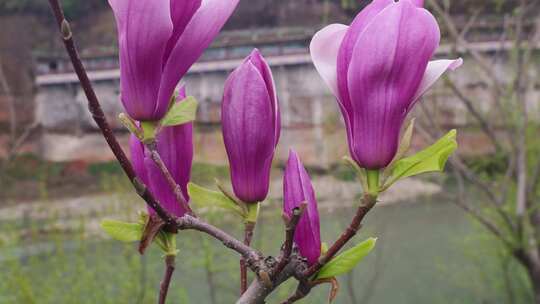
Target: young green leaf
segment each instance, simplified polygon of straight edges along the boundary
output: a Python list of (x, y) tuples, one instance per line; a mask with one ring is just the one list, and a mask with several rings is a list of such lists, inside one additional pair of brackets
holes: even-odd
[(334, 277), (349, 272), (375, 247), (376, 242), (377, 238), (370, 238), (365, 241), (346, 251), (334, 258), (324, 266), (316, 275), (316, 279), (322, 279)]
[(138, 241), (141, 239), (144, 228), (144, 224), (138, 223), (130, 223), (112, 220), (103, 220), (100, 225), (103, 230), (110, 236), (115, 239), (124, 242), (133, 242)]
[(196, 99), (190, 96), (180, 102), (174, 103), (169, 110), (165, 116), (160, 122), (162, 126), (174, 126), (184, 124), (195, 120), (198, 103)]
[(399, 179), (424, 173), (431, 172), (442, 172), (449, 157), (457, 148), (456, 130), (452, 130), (431, 146), (409, 157), (401, 159), (394, 164), (392, 168), (392, 174), (382, 189), (387, 189), (392, 184)]
[(190, 196), (190, 200), (197, 206), (202, 207), (216, 207), (232, 211), (244, 217), (244, 212), (241, 207), (221, 192), (210, 190), (192, 183), (188, 183), (188, 192)]

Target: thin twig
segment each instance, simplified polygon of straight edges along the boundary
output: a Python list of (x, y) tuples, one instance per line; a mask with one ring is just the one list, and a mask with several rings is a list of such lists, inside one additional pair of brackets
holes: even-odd
[(299, 207), (293, 209), (292, 215), (290, 219), (286, 219), (286, 231), (285, 240), (283, 246), (283, 251), (282, 255), (278, 264), (273, 272), (275, 274), (279, 273), (282, 271), (289, 261), (291, 256), (293, 247), (294, 239), (296, 228), (301, 218), (305, 211), (307, 205), (304, 201)]
[(497, 78), (493, 68), (489, 63), (489, 61), (479, 52), (469, 47), (467, 41), (462, 38), (457, 26), (452, 18), (449, 13), (444, 10), (436, 0), (428, 0), (431, 7), (433, 7), (434, 11), (440, 15), (449, 33), (459, 46), (463, 47), (467, 53), (468, 53), (478, 62), (479, 66), (492, 81), (499, 93), (500, 93), (502, 87), (499, 87), (500, 83), (499, 79)]
[(464, 104), (467, 109), (479, 123), (481, 128), (491, 141), (495, 147), (496, 151), (501, 151), (502, 148), (496, 136), (494, 128), (480, 113), (476, 108), (473, 101), (464, 94), (455, 84), (450, 78), (446, 78), (445, 83), (453, 92), (458, 99)]
[[(465, 202), (465, 196), (464, 198), (465, 189), (463, 177), (457, 168), (453, 167), (455, 174), (454, 174), (457, 178), (458, 189), (458, 193), (455, 199), (451, 200), (455, 204), (473, 217), (486, 228), (505, 245), (510, 249), (512, 248), (512, 243), (504, 236), (502, 231), (498, 228), (496, 224), (481, 214), (481, 212), (476, 209)], [(515, 230), (511, 230), (512, 232)]]
[(163, 161), (160, 155), (157, 150), (155, 142), (145, 145), (150, 152), (151, 158), (165, 178), (170, 187), (173, 192), (178, 203), (182, 205), (187, 212), (194, 216), (194, 214), (188, 203), (188, 202), (183, 193), (181, 187), (177, 184), (169, 170)]
[(347, 242), (351, 240), (356, 234), (361, 227), (361, 224), (364, 218), (367, 214), (376, 204), (376, 197), (366, 193), (363, 197), (355, 215), (353, 219), (347, 228), (328, 250), (326, 254), (320, 258), (318, 262), (309, 267), (305, 272), (303, 272), (298, 286), (294, 294), (281, 304), (290, 304), (302, 299), (308, 295), (313, 287), (313, 281), (308, 280), (315, 274), (339, 252)]
[(159, 299), (158, 302), (160, 304), (165, 304), (172, 276), (174, 272), (175, 268), (175, 256), (169, 255), (168, 254), (165, 258), (165, 271), (163, 279), (160, 285)]
[(169, 213), (157, 202), (153, 196), (138, 179), (132, 166), (129, 160), (123, 151), (106, 119), (92, 85), (77, 51), (70, 26), (64, 15), (63, 11), (58, 0), (49, 0), (50, 5), (56, 19), (65, 47), (88, 101), (88, 107), (92, 117), (101, 131), (111, 150), (120, 164), (123, 170), (139, 194), (146, 202), (168, 225), (175, 223), (175, 218)]
[(304, 274), (305, 278), (309, 278), (317, 272), (336, 255), (351, 238), (357, 233), (361, 226), (362, 221), (366, 215), (374, 206), (376, 202), (376, 197), (369, 194), (365, 194), (362, 199), (360, 205), (357, 210), (356, 214), (350, 224), (347, 228), (328, 250), (324, 256), (320, 258), (318, 262), (311, 266)]
[(65, 47), (88, 101), (88, 107), (94, 120), (101, 131), (111, 150), (120, 164), (123, 170), (133, 185), (137, 193), (157, 214), (167, 225), (172, 226), (182, 230), (189, 229), (201, 231), (219, 240), (229, 248), (234, 250), (245, 257), (250, 261), (256, 260), (261, 256), (257, 252), (216, 227), (188, 215), (181, 218), (177, 218), (165, 210), (155, 199), (153, 195), (137, 177), (133, 168), (129, 160), (122, 149), (106, 119), (90, 80), (80, 58), (73, 38), (73, 34), (63, 12), (58, 0), (49, 0), (50, 5), (55, 17), (60, 30)]
[(291, 257), (289, 262), (283, 270), (272, 279), (272, 286), (268, 285), (262, 278), (256, 278), (252, 282), (245, 293), (238, 300), (235, 304), (264, 304), (268, 295), (284, 282), (292, 277), (299, 279), (308, 267), (303, 258), (299, 257), (297, 254), (293, 254)]
[(195, 230), (203, 232), (222, 242), (227, 247), (241, 254), (246, 260), (247, 266), (257, 273), (261, 267), (260, 263), (263, 259), (262, 255), (250, 247), (218, 228), (212, 225), (190, 215), (187, 214), (176, 220), (176, 225), (179, 230)]
[[(248, 282), (247, 281), (247, 269), (246, 260), (242, 257), (240, 260), (240, 295), (242, 295), (247, 289)], [(248, 246), (250, 246), (253, 235), (254, 230), (256, 223), (252, 222), (247, 222), (245, 223), (244, 232), (244, 244)]]

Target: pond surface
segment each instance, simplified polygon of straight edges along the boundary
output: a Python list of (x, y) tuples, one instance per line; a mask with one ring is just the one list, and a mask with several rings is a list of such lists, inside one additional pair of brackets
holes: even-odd
[[(354, 240), (354, 244), (372, 236), (378, 238), (376, 249), (358, 267), (353, 273), (339, 278), (341, 288), (335, 303), (416, 303), (502, 303), (505, 296), (502, 289), (492, 289), (499, 275), (497, 255), (482, 256), (478, 264), (478, 256), (494, 245), (489, 241), (476, 241), (484, 233), (459, 208), (436, 197), (418, 199), (416, 203), (406, 202), (376, 207), (368, 216), (364, 226)], [(162, 261), (159, 250), (152, 248), (144, 258), (136, 254), (135, 245), (97, 239), (87, 234), (86, 219), (80, 218), (80, 228), (70, 233), (49, 231), (45, 238), (38, 229), (42, 222), (33, 223), (29, 233), (15, 238), (16, 242), (0, 240), (0, 303), (155, 303), (156, 292), (162, 273)], [(170, 293), (169, 303), (234, 303), (238, 292), (238, 263), (235, 253), (222, 249), (217, 242), (194, 232), (184, 232), (178, 235), (179, 252), (178, 263)], [(283, 227), (279, 217), (280, 207), (273, 208), (268, 206), (263, 211), (254, 240), (254, 246), (267, 253), (276, 254), (283, 237)], [(321, 210), (323, 241), (331, 243), (350, 221), (355, 208), (337, 208), (332, 212)], [(232, 233), (239, 234), (240, 225), (228, 217), (214, 213), (203, 217)], [(322, 286), (301, 303), (327, 303), (328, 287)], [(279, 303), (295, 288), (294, 284), (284, 284), (267, 303)], [(4, 222), (1, 228), (4, 236), (21, 230), (20, 221), (16, 220), (9, 225)]]

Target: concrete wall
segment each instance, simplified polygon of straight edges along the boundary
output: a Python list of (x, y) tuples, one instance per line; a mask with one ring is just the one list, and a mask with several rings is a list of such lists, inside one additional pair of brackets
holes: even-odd
[[(290, 147), (297, 149), (307, 163), (325, 167), (340, 160), (347, 152), (346, 139), (337, 105), (334, 98), (305, 55), (293, 61), (270, 59), (280, 102), (283, 132), (278, 151), (278, 159), (284, 160)], [(44, 124), (46, 132), (42, 139), (41, 152), (45, 158), (55, 160), (67, 160), (83, 158), (100, 159), (109, 157), (104, 141), (97, 140), (91, 133), (96, 130), (87, 109), (85, 97), (73, 76), (64, 75), (66, 81), (62, 83), (61, 78), (48, 82), (41, 79), (36, 99), (37, 107), (36, 118)], [(196, 97), (201, 103), (198, 115), (197, 135), (195, 140), (198, 160), (208, 162), (225, 163), (225, 156), (219, 127), (220, 107), (223, 85), (228, 74), (240, 61), (196, 65), (183, 81), (187, 88), (188, 94)], [(463, 126), (475, 123), (462, 103), (458, 101), (441, 80), (425, 97), (422, 102), (428, 109), (436, 109), (439, 116), (430, 118), (440, 121), (449, 126)], [(492, 113), (494, 108), (492, 99), (478, 67), (465, 58), (465, 64), (451, 76), (474, 102), (477, 107), (493, 119), (497, 119)], [(118, 71), (111, 71), (108, 79), (105, 74), (95, 76), (95, 88), (110, 122), (120, 131), (116, 117), (122, 109), (118, 95)], [(538, 119), (540, 115), (540, 97), (539, 64), (528, 69), (532, 80), (531, 86), (532, 90), (528, 96), (530, 117)], [(511, 80), (513, 76), (511, 68), (505, 61), (493, 62), (501, 79)], [(412, 115), (421, 119), (427, 119), (425, 111), (418, 106)], [(70, 147), (59, 150), (58, 146)]]

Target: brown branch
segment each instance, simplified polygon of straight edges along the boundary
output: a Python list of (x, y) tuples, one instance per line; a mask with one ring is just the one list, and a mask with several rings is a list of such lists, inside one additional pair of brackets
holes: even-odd
[(123, 170), (133, 185), (137, 192), (145, 201), (164, 221), (168, 225), (174, 225), (175, 221), (174, 216), (169, 213), (157, 202), (153, 196), (138, 179), (132, 166), (129, 160), (123, 151), (106, 119), (97, 97), (81, 60), (79, 56), (70, 26), (64, 15), (63, 11), (58, 0), (49, 0), (49, 3), (56, 19), (57, 24), (61, 33), (63, 42), (72, 64), (88, 101), (88, 107), (93, 119), (96, 123), (114, 155), (119, 162)]
[(310, 290), (307, 292), (302, 291), (302, 289), (297, 289), (294, 294), (289, 297), (289, 298), (282, 302), (282, 304), (291, 304), (300, 300), (306, 297)]
[(369, 194), (365, 194), (362, 199), (360, 205), (357, 210), (356, 214), (350, 224), (347, 228), (328, 250), (324, 256), (320, 258), (318, 262), (311, 266), (304, 274), (305, 278), (309, 278), (317, 272), (336, 255), (351, 238), (355, 236), (358, 231), (361, 227), (362, 221), (366, 215), (374, 206), (376, 202), (376, 197)]
[(493, 68), (490, 64), (488, 60), (479, 52), (473, 49), (468, 46), (468, 42), (461, 36), (457, 26), (452, 18), (449, 13), (442, 8), (437, 1), (433, 0), (428, 0), (430, 5), (431, 5), (436, 13), (440, 15), (449, 33), (459, 46), (463, 47), (466, 52), (468, 53), (478, 62), (479, 66), (492, 81), (495, 86), (496, 90), (500, 93), (501, 89), (499, 80), (496, 76), (496, 74)]
[(259, 278), (255, 279), (250, 285), (247, 290), (235, 304), (264, 304), (267, 296), (284, 282), (293, 277), (297, 279), (301, 279), (303, 273), (307, 270), (307, 265), (302, 258), (296, 254), (292, 254), (289, 262), (281, 272), (272, 279), (271, 285), (268, 285), (263, 279)]
[(220, 229), (188, 214), (176, 220), (176, 227), (180, 230), (195, 230), (203, 232), (222, 242), (223, 245), (241, 254), (246, 260), (247, 266), (252, 269), (257, 274), (263, 266), (262, 264), (264, 259), (262, 255), (242, 242), (236, 239)]
[[(457, 179), (458, 189), (458, 194), (455, 199), (452, 200), (455, 204), (473, 217), (481, 224), (486, 228), (496, 237), (502, 241), (507, 248), (512, 249), (513, 247), (511, 242), (503, 235), (502, 231), (498, 228), (496, 224), (484, 216), (477, 209), (464, 202), (466, 201), (464, 195), (465, 191), (465, 187), (464, 183), (463, 176), (459, 173), (457, 168), (453, 167), (452, 169), (455, 171)], [(513, 232), (516, 230), (510, 230)]]
[(137, 177), (133, 168), (129, 160), (122, 149), (106, 119), (95, 92), (77, 51), (72, 32), (61, 7), (58, 0), (49, 0), (50, 5), (55, 17), (62, 36), (65, 47), (88, 101), (88, 106), (93, 118), (103, 135), (113, 153), (127, 176), (132, 183), (137, 193), (157, 214), (168, 226), (176, 227), (181, 230), (191, 229), (203, 232), (219, 240), (227, 247), (237, 252), (246, 258), (248, 265), (256, 269), (258, 261), (261, 255), (254, 250), (218, 228), (193, 217), (188, 214), (181, 218), (177, 218), (165, 210), (156, 200), (153, 195)]
[[(242, 295), (247, 289), (247, 269), (246, 260), (242, 257), (240, 260), (240, 295)], [(244, 235), (244, 244), (248, 246), (250, 246), (253, 235), (254, 230), (256, 223), (252, 222), (246, 222), (245, 224)]]
[(156, 144), (157, 143), (153, 142), (145, 145), (150, 152), (151, 158), (156, 165), (159, 169), (169, 185), (169, 186), (173, 192), (178, 203), (182, 205), (189, 214), (194, 215), (194, 214), (185, 197), (180, 186), (177, 184), (169, 170), (163, 161), (157, 150)]
[(294, 234), (297, 225), (306, 207), (305, 203), (294, 210), (293, 215), (287, 223), (286, 238), (283, 247), (283, 253), (279, 263), (274, 269), (273, 274), (272, 284), (268, 285), (265, 281), (260, 278), (254, 280), (246, 292), (242, 295), (236, 304), (263, 304), (266, 297), (282, 283), (293, 276), (300, 282), (294, 295), (283, 303), (292, 303), (306, 296), (311, 291), (313, 284), (308, 279), (336, 255), (344, 245), (357, 233), (366, 214), (372, 209), (376, 202), (376, 197), (366, 194), (363, 198), (355, 216), (349, 226), (336, 242), (330, 248), (324, 256), (315, 264), (307, 269), (305, 262), (299, 259), (298, 255), (293, 253), (293, 246)]
[(165, 304), (172, 276), (175, 269), (175, 256), (169, 255), (168, 254), (165, 258), (165, 271), (163, 279), (160, 285), (159, 299), (158, 302), (160, 304)]
[(346, 243), (353, 238), (361, 227), (361, 224), (364, 218), (367, 214), (376, 204), (376, 197), (366, 193), (363, 197), (355, 215), (353, 219), (347, 228), (328, 250), (324, 256), (320, 258), (318, 262), (314, 264), (303, 273), (299, 279), (300, 282), (294, 294), (281, 304), (291, 304), (307, 296), (316, 283), (308, 280), (313, 276), (341, 250)]
[(480, 113), (475, 107), (472, 100), (465, 95), (455, 84), (453, 81), (446, 77), (445, 81), (446, 85), (450, 88), (458, 99), (464, 104), (467, 109), (479, 123), (481, 128), (491, 141), (497, 151), (501, 151), (502, 148), (497, 138), (493, 127)]
[(308, 205), (304, 202), (299, 207), (294, 209), (291, 219), (287, 218), (285, 219), (286, 223), (286, 231), (285, 240), (283, 246), (282, 245), (283, 250), (282, 255), (279, 262), (276, 267), (273, 273), (276, 274), (280, 273), (288, 263), (290, 259), (292, 252), (296, 228), (307, 206)]

